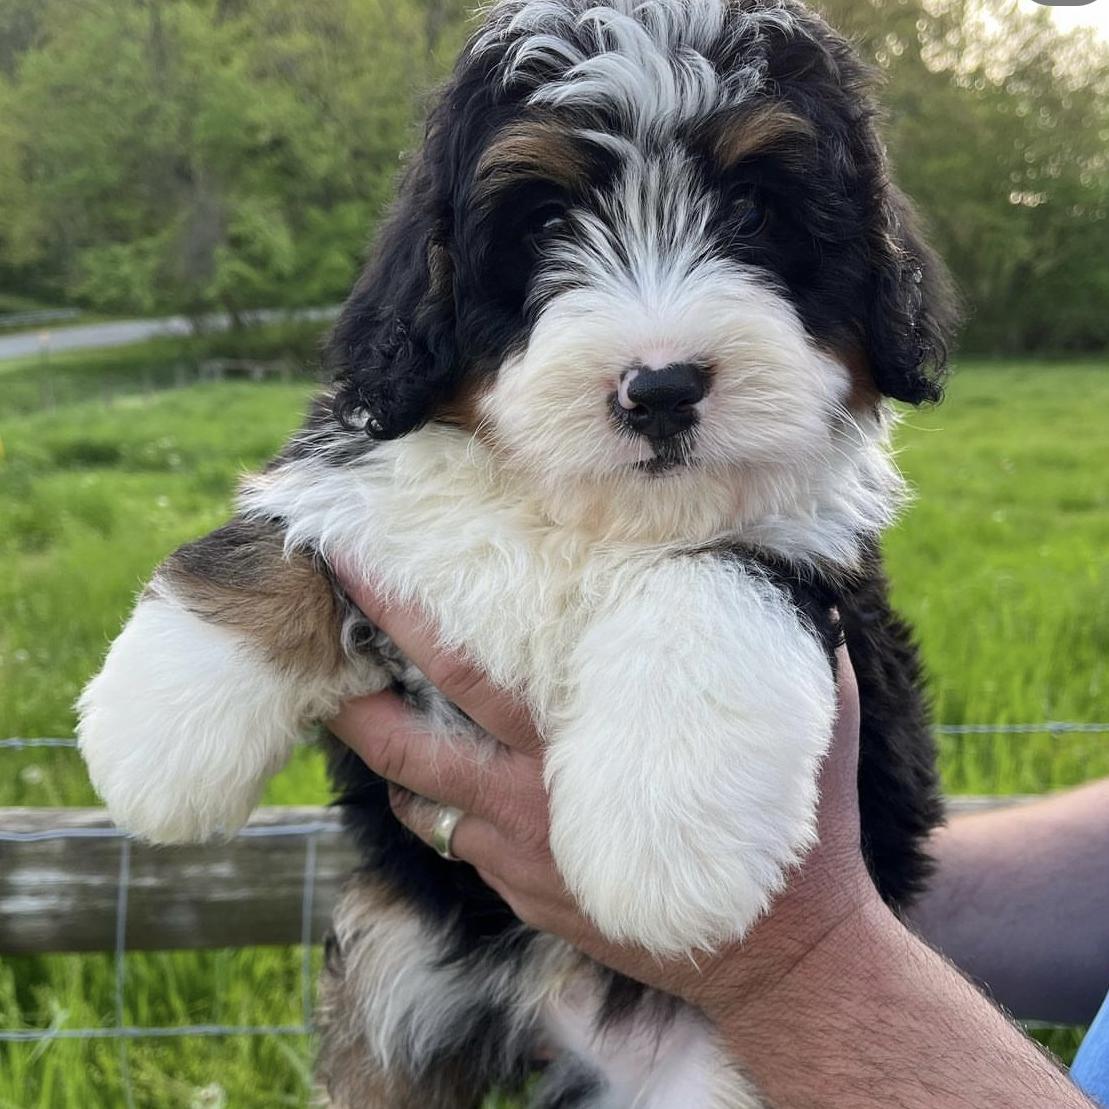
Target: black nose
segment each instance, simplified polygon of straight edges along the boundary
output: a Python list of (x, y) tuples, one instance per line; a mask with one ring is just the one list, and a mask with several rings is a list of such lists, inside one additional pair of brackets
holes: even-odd
[(708, 380), (704, 367), (695, 363), (674, 363), (658, 369), (637, 366), (624, 372), (617, 398), (617, 408), (622, 419), (635, 431), (653, 439), (667, 439), (689, 429), (697, 423), (698, 416), (694, 406), (706, 395)]

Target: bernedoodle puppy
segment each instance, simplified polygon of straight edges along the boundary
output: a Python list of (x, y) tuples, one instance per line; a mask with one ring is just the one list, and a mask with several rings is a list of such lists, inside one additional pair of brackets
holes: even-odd
[[(843, 39), (795, 0), (511, 0), (493, 5), (456, 65), (330, 342), (335, 382), (266, 471), (243, 482), (232, 522), (177, 551), (160, 567), (80, 702), (80, 743), (94, 782), (120, 825), (155, 843), (185, 842), (234, 833), (300, 737), (352, 695), (399, 687), (447, 744), (488, 742), (347, 600), (331, 572), (338, 562), (373, 579), (387, 596), (423, 605), (444, 638), (529, 704), (545, 738), (553, 856), (568, 886), (602, 933), (666, 957), (714, 948), (744, 935), (813, 841), (818, 764), (830, 739), (835, 708), (834, 647), (845, 638), (858, 673), (862, 704), (861, 799), (865, 856), (884, 898), (903, 907), (929, 872), (922, 841), (941, 816), (918, 663), (906, 628), (889, 609), (877, 543), (904, 496), (888, 447), (891, 397), (913, 404), (939, 399), (952, 311), (943, 269), (918, 235), (907, 203), (890, 182), (863, 67)], [(441, 858), (396, 823), (381, 782), (331, 740), (335, 788), (366, 859), (338, 907), (323, 983), (321, 1082), (335, 1108), (448, 1109), (477, 1106), (490, 1088), (521, 1089), (538, 1056), (554, 1057), (528, 1087), (533, 1106), (738, 1108), (760, 1104), (696, 1014), (595, 966), (559, 940), (523, 927), (468, 866)]]

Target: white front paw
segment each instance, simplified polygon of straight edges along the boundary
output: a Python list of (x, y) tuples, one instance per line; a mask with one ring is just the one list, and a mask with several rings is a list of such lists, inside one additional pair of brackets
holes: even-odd
[(269, 778), (287, 760), (301, 723), (290, 680), (254, 656), (237, 637), (165, 599), (143, 599), (110, 650), (100, 673), (88, 684), (79, 701), (79, 745), (94, 785), (118, 825), (150, 842), (174, 844), (232, 834), (247, 820)]
[(554, 718), (546, 766), (551, 798), (551, 850), (568, 886), (601, 930), (614, 940), (635, 942), (660, 955), (712, 949), (745, 935), (815, 838), (818, 766), (831, 735), (835, 711), (835, 686), (824, 650), (784, 597), (764, 581), (725, 563), (706, 559), (669, 562), (653, 570), (640, 590), (592, 625), (573, 652), (574, 694)]
[[(693, 798), (674, 808), (665, 783), (638, 791), (639, 805), (628, 809), (607, 803), (604, 797), (565, 793), (552, 799), (551, 851), (569, 888), (597, 927), (611, 940), (636, 943), (663, 957), (700, 950), (709, 951), (742, 937), (769, 906), (772, 896), (783, 887), (788, 873), (815, 841), (815, 767), (805, 764), (787, 793), (768, 792), (760, 798), (752, 781), (705, 782), (710, 797)], [(746, 801), (733, 809), (716, 803), (726, 794)]]

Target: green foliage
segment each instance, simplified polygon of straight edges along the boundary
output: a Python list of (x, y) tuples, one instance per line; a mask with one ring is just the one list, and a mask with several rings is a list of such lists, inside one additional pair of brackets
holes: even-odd
[[(349, 287), (368, 234), (390, 195), (402, 152), (412, 147), (424, 95), (444, 73), (466, 32), (467, 0), (90, 0), (0, 0), (0, 285), (117, 313), (320, 304), (340, 299)], [(881, 70), (891, 149), (902, 186), (917, 200), (972, 309), (964, 348), (998, 352), (1102, 350), (1109, 340), (1109, 48), (1095, 39), (1058, 32), (1045, 11), (1033, 13), (1018, 0), (822, 0), (821, 6)]]
[(0, 77), (0, 248), (12, 278), (39, 280), (66, 297), (107, 310), (149, 312), (317, 303), (341, 298), (349, 285), (369, 227), (388, 197), (400, 150), (408, 143), (415, 99), (439, 71), (443, 52), (459, 35), (461, 6), (444, 0), (418, 6), (381, 0), (254, 0), (250, 4), (211, 0), (93, 0), (77, 7), (67, 0), (45, 0), (34, 12), (19, 0), (1, 0), (0, 21), (34, 25)]
[(1061, 33), (1044, 10), (1032, 12), (1014, 0), (816, 0), (832, 21), (850, 35), (883, 75), (880, 95), (888, 120), (886, 130), (899, 184), (921, 207), (934, 242), (950, 266), (971, 310), (963, 344), (968, 349), (998, 352), (1103, 350), (1109, 341), (1109, 318), (1104, 311), (1109, 277), (1109, 45), (1081, 32)]

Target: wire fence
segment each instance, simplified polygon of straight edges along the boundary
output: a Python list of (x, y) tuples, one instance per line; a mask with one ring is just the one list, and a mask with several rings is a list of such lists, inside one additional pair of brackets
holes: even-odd
[[(962, 736), (979, 735), (987, 736), (1002, 735), (1049, 735), (1053, 736), (1073, 734), (1109, 735), (1109, 722), (1100, 723), (1049, 721), (1036, 723), (1009, 723), (942, 725), (933, 725), (933, 732), (938, 735)], [(0, 749), (69, 748), (77, 748), (77, 740), (70, 738), (19, 738), (0, 739)]]
[[(119, 842), (119, 856), (113, 948), (114, 994), (114, 1023), (109, 1026), (89, 1028), (0, 1029), (0, 1042), (36, 1043), (53, 1040), (165, 1038), (187, 1036), (265, 1035), (299, 1036), (313, 1033), (314, 994), (312, 963), (312, 926), (316, 892), (319, 834), (341, 831), (339, 821), (318, 821), (310, 823), (245, 827), (236, 834), (239, 839), (262, 839), (296, 837), (304, 839), (304, 859), (301, 892), (301, 921), (299, 943), (301, 955), (300, 989), (301, 999), (301, 1023), (294, 1025), (258, 1025), (194, 1024), (165, 1027), (128, 1025), (125, 1020), (126, 957), (127, 916), (131, 882), (132, 839), (118, 828), (59, 828), (28, 832), (0, 830), (0, 843), (22, 844), (55, 841), (106, 840)], [(73, 740), (4, 740), (0, 748), (74, 747)]]
[[(318, 839), (321, 834), (338, 832), (339, 822), (322, 820), (313, 822), (246, 827), (237, 834), (241, 838), (301, 837), (304, 842), (303, 868), (300, 895), (300, 1023), (284, 1025), (185, 1024), (173, 1026), (139, 1026), (126, 1023), (126, 1011), (128, 902), (131, 890), (132, 840), (114, 827), (56, 828), (34, 831), (7, 831), (0, 827), (0, 843), (22, 844), (56, 840), (107, 840), (119, 843), (118, 874), (115, 899), (113, 960), (114, 982), (113, 1022), (103, 1027), (20, 1029), (0, 1029), (0, 1043), (42, 1044), (62, 1040), (118, 1040), (119, 1062), (127, 1109), (134, 1107), (128, 1068), (128, 1045), (134, 1040), (188, 1037), (295, 1037), (313, 1034), (314, 985), (312, 924), (317, 892)], [(937, 734), (957, 736), (1034, 735), (1109, 735), (1109, 723), (1043, 722), (945, 725), (935, 727)], [(71, 749), (78, 745), (71, 738), (18, 738), (0, 739), (0, 750)]]
[[(314, 990), (312, 920), (316, 892), (318, 835), (339, 830), (339, 822), (318, 821), (314, 823), (242, 828), (238, 838), (301, 837), (304, 841), (304, 859), (301, 889), (300, 960), (300, 1023), (287, 1025), (237, 1025), (212, 1023), (165, 1026), (138, 1026), (126, 1022), (127, 948), (128, 903), (131, 891), (132, 840), (117, 828), (58, 828), (32, 832), (0, 831), (0, 843), (24, 844), (63, 840), (78, 841), (93, 839), (119, 842), (118, 876), (116, 888), (113, 957), (113, 1022), (109, 1025), (97, 1027), (22, 1029), (0, 1028), (0, 1043), (43, 1045), (56, 1041), (108, 1040), (117, 1041), (119, 1074), (125, 1109), (137, 1109), (130, 1070), (129, 1045), (135, 1040), (195, 1037), (297, 1037), (313, 1035)], [(0, 747), (8, 749), (47, 748), (71, 748), (77, 745), (70, 739), (17, 739), (0, 741)]]

